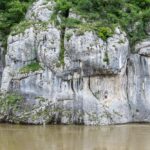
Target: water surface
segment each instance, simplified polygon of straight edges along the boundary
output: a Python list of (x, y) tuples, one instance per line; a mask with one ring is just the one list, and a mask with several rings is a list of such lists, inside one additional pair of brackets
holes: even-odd
[(14, 125), (0, 124), (0, 150), (150, 150), (150, 125), (143, 124), (135, 124), (116, 126), (104, 126), (100, 127), (84, 126), (44, 126), (26, 126)]

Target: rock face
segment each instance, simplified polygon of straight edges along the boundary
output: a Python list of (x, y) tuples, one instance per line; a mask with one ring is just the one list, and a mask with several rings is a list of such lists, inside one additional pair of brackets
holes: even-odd
[(150, 120), (150, 106), (149, 108), (150, 100), (150, 64), (149, 66), (150, 60), (150, 40), (148, 39), (140, 43), (136, 46), (136, 51), (138, 51), (138, 54), (131, 54), (128, 63), (128, 67), (127, 71), (128, 77), (128, 92), (129, 104), (131, 108), (131, 112), (133, 119), (133, 121), (138, 122), (149, 122)]
[[(88, 31), (81, 35), (76, 34), (76, 30), (72, 29), (66, 29), (63, 41), (64, 43), (64, 64), (61, 64), (60, 57), (62, 41), (61, 37), (62, 31), (51, 23), (49, 21), (51, 17), (55, 3), (51, 2), (46, 3), (44, 0), (38, 0), (28, 12), (26, 16), (26, 20), (31, 20), (37, 23), (28, 28), (22, 33), (14, 35), (10, 35), (8, 39), (8, 44), (7, 53), (5, 57), (5, 67), (3, 73), (1, 84), (0, 117), (0, 121), (4, 121), (17, 123), (40, 124), (50, 123), (77, 124), (96, 125), (113, 124), (133, 122), (150, 122), (150, 78), (150, 39), (146, 40), (136, 46), (137, 54), (130, 54), (129, 42), (124, 32), (118, 27), (116, 28), (113, 36), (104, 41), (101, 39), (93, 32)], [(39, 69), (32, 71), (33, 64), (37, 64), (41, 66)], [(42, 26), (46, 21), (46, 26)]]
[(1, 42), (0, 43), (0, 82), (1, 84), (1, 80), (4, 66), (4, 49)]

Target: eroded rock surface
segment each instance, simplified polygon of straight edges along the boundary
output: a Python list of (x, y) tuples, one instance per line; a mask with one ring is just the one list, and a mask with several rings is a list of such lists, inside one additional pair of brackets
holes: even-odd
[[(3, 73), (3, 68), (4, 68), (4, 61), (6, 61), (4, 60), (4, 49), (1, 42), (0, 42), (0, 83), (1, 83), (2, 73)], [(0, 85), (1, 85), (1, 84)]]
[(150, 106), (149, 108), (150, 100), (150, 58), (149, 52), (150, 48), (150, 40), (148, 39), (143, 42), (139, 43), (136, 47), (138, 52), (139, 53), (130, 55), (130, 56), (127, 67), (128, 67), (127, 71), (128, 77), (128, 90), (129, 106), (130, 104), (133, 120), (133, 121), (140, 122), (149, 122), (150, 120), (149, 116), (150, 114)]

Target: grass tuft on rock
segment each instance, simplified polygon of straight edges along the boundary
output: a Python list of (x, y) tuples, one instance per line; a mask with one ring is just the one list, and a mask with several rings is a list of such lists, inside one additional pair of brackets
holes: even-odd
[(20, 69), (20, 73), (23, 74), (37, 71), (43, 68), (41, 66), (39, 63), (40, 62), (34, 62), (30, 64), (29, 64), (26, 66)]

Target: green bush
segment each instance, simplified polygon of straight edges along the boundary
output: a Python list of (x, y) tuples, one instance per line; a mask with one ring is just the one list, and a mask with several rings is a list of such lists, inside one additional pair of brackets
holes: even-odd
[(69, 39), (74, 35), (71, 33), (67, 33), (65, 36), (65, 37), (67, 40), (67, 41), (71, 40)]
[(6, 114), (7, 113), (8, 115), (12, 115), (12, 113), (18, 111), (16, 110), (20, 109), (24, 99), (22, 95), (20, 93), (14, 92), (8, 92), (10, 93), (0, 94), (0, 102), (1, 112)]
[[(130, 40), (130, 43), (133, 45), (138, 41), (147, 36), (147, 32), (146, 34), (145, 29), (146, 24), (150, 21), (150, 0), (54, 0), (56, 1), (56, 5), (54, 14), (55, 14), (54, 20), (56, 20), (56, 23), (60, 25), (60, 22), (56, 19), (58, 14), (61, 19), (62, 19), (61, 25), (62, 25), (63, 30), (67, 27), (73, 28), (76, 27), (81, 27), (80, 25), (82, 24), (80, 20), (75, 19), (71, 18), (68, 19), (70, 9), (74, 11), (82, 17), (85, 18), (92, 27), (88, 28), (88, 29), (92, 30), (95, 25), (91, 25), (91, 24), (95, 24), (97, 20), (103, 24), (107, 26), (106, 27), (111, 25), (112, 24), (118, 24), (122, 26), (122, 27), (126, 32)], [(0, 0), (0, 40), (2, 40), (6, 45), (6, 40), (11, 31), (15, 29), (17, 32), (15, 33), (22, 31), (27, 24), (23, 23), (23, 27), (19, 26), (21, 28), (19, 29), (15, 28), (14, 26), (19, 23), (19, 22), (24, 20), (24, 17), (28, 7), (29, 7), (34, 0)], [(111, 35), (109, 31), (108, 30), (106, 31), (100, 31), (99, 30), (98, 35), (105, 40)], [(136, 24), (140, 22), (140, 24)], [(97, 27), (98, 28), (102, 26)], [(104, 34), (102, 33), (105, 32)]]
[(23, 20), (28, 7), (30, 6), (33, 1), (34, 0), (0, 0), (0, 40), (5, 41), (6, 41), (7, 37), (10, 33), (11, 32), (11, 28), (17, 24), (22, 20)]
[[(56, 12), (65, 17), (69, 17), (67, 15), (70, 9), (73, 10), (83, 18), (87, 20), (87, 24), (89, 24), (92, 26), (87, 29), (90, 30), (98, 30), (95, 28), (99, 28), (105, 25), (106, 25), (106, 27), (101, 29), (97, 32), (99, 36), (100, 37), (104, 40), (111, 36), (113, 32), (109, 29), (107, 27), (109, 27), (114, 24), (117, 24), (121, 26), (126, 32), (130, 40), (130, 44), (133, 45), (137, 42), (146, 37), (147, 33), (145, 32), (145, 28), (146, 24), (150, 21), (150, 0), (56, 0)], [(85, 30), (87, 26), (87, 25), (83, 28), (80, 21), (80, 24), (75, 25), (80, 28), (80, 31), (87, 31)], [(94, 25), (97, 20), (103, 24), (99, 26), (100, 27)], [(72, 24), (68, 26), (73, 28)], [(63, 25), (67, 27), (67, 24)]]
[(56, 0), (57, 5), (56, 5), (55, 9), (56, 13), (60, 12), (61, 15), (66, 16), (68, 12), (68, 11), (72, 6), (72, 2), (69, 0), (70, 1), (66, 0)]
[(11, 33), (9, 34), (14, 35), (21, 33), (23, 33), (25, 30), (26, 29), (30, 27), (33, 23), (30, 21), (21, 21), (20, 23), (16, 25), (11, 28)]
[(42, 69), (42, 68), (38, 62), (34, 62), (34, 63), (29, 64), (26, 66), (20, 69), (20, 73), (23, 74), (37, 71), (41, 69)]
[(108, 27), (101, 27), (98, 29), (98, 33), (97, 33), (99, 37), (103, 39), (105, 42), (107, 39), (107, 38), (111, 37), (113, 33), (112, 29)]
[(80, 20), (73, 18), (67, 18), (65, 22), (65, 27), (72, 28), (77, 27), (77, 25), (78, 25), (82, 22)]
[(21, 101), (22, 101), (23, 97), (20, 95), (16, 93), (9, 93), (11, 94), (7, 94), (5, 98), (5, 102), (6, 100), (7, 105), (13, 105)]

